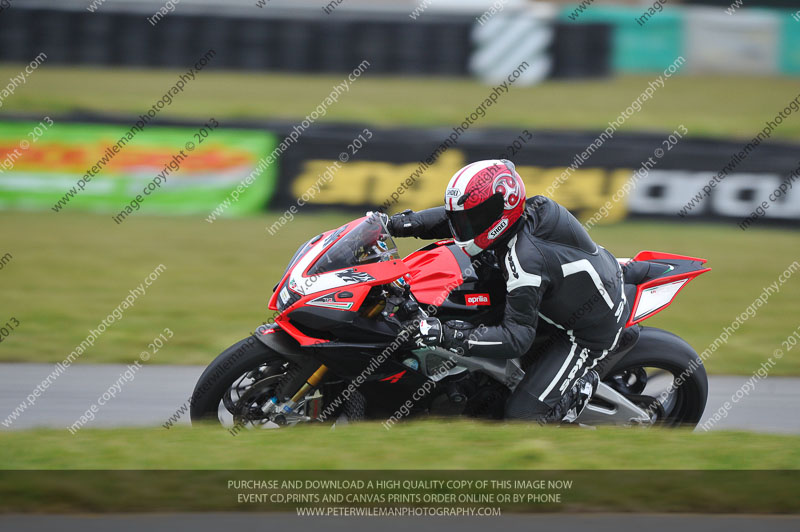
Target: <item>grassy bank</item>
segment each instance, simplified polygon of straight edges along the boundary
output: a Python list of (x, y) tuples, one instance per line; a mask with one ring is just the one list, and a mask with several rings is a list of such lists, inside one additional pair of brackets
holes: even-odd
[[(305, 426), (286, 430), (244, 432), (234, 437), (217, 427), (160, 429), (82, 430), (73, 437), (63, 430), (41, 430), (0, 433), (0, 464), (18, 471), (0, 471), (0, 512), (56, 512), (227, 511), (293, 511), (297, 507), (340, 506), (397, 506), (391, 500), (373, 501), (344, 500), (328, 505), (322, 500), (241, 500), (240, 495), (335, 493), (436, 493), (455, 497), (445, 504), (419, 504), (414, 506), (476, 506), (454, 498), (463, 494), (511, 493), (523, 499), (494, 500), (477, 506), (502, 507), (504, 511), (611, 511), (773, 513), (799, 511), (796, 469), (800, 467), (800, 437), (721, 432), (697, 434), (685, 431), (549, 429), (522, 424), (485, 424), (468, 421), (430, 421), (401, 424), (388, 431), (376, 422), (336, 428)], [(502, 485), (421, 488), (369, 487), (350, 489), (308, 487), (307, 481), (334, 480), (389, 480), (524, 480), (567, 482), (569, 487), (551, 489)], [(286, 480), (301, 481), (301, 487), (231, 487), (232, 479), (282, 482)], [(560, 496), (543, 502), (527, 497), (541, 493)]]
[[(675, 76), (622, 125), (621, 131), (671, 131), (681, 123), (695, 136), (752, 137), (799, 92), (795, 81), (788, 78), (713, 76)], [(203, 71), (161, 112), (162, 116), (202, 119), (280, 119), (297, 122), (315, 109), (346, 76), (342, 75), (302, 75)], [(491, 88), (471, 79), (377, 76), (367, 71), (331, 106), (321, 121), (362, 122), (388, 126), (415, 125), (453, 127), (484, 100)], [(160, 99), (183, 71), (171, 70), (76, 68), (44, 66), (28, 79), (23, 91), (4, 102), (4, 111), (54, 114), (78, 111), (140, 115)], [(605, 129), (657, 76), (641, 75), (586, 81), (550, 81), (531, 87), (514, 87), (480, 119), (478, 127), (499, 126), (558, 129)], [(800, 139), (800, 120), (787, 120), (774, 133), (775, 138)], [(19, 73), (20, 65), (0, 65), (0, 78), (8, 78)]]
[(155, 429), (83, 429), (73, 436), (65, 430), (47, 429), (0, 433), (0, 464), (7, 469), (425, 469), (502, 470), (531, 469), (671, 469), (675, 470), (800, 469), (800, 436), (785, 436), (732, 432), (693, 433), (681, 430), (653, 430), (541, 428), (525, 424), (429, 420), (399, 424), (387, 431), (380, 423), (361, 423), (331, 430), (326, 426), (304, 426), (274, 431), (245, 431), (234, 436), (218, 427)]

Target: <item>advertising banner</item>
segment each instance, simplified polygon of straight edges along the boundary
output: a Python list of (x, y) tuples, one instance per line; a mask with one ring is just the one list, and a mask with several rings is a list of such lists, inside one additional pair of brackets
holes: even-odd
[[(270, 207), (281, 212), (302, 198), (303, 208), (344, 208), (359, 211), (379, 209), (391, 213), (409, 209), (417, 210), (441, 205), (447, 182), (459, 168), (477, 159), (504, 158), (513, 161), (524, 181), (528, 195), (545, 194), (565, 206), (583, 222), (591, 221), (591, 225), (611, 223), (635, 216), (670, 218), (677, 220), (722, 219), (739, 222), (751, 219), (745, 226), (764, 223), (793, 224), (800, 222), (800, 154), (795, 144), (753, 140), (729, 141), (692, 138), (684, 126), (662, 134), (599, 133), (500, 129), (451, 130), (371, 129), (372, 136), (354, 155), (349, 148), (360, 127), (322, 126), (301, 136), (299, 142), (282, 156), (278, 186)], [(346, 164), (341, 164), (343, 153), (349, 156)]]
[[(212, 118), (207, 123), (183, 127), (145, 125), (141, 128), (133, 118), (129, 125), (72, 123), (46, 117), (39, 122), (0, 122), (0, 208), (61, 211), (84, 210), (130, 215), (137, 211), (170, 214), (207, 213), (219, 205), (242, 181), (250, 176), (260, 160), (274, 149), (276, 140), (273, 134), (260, 130), (228, 129)], [(252, 181), (226, 210), (225, 215), (238, 215), (262, 210), (268, 200), (275, 184), (275, 168), (268, 166), (252, 177)]]

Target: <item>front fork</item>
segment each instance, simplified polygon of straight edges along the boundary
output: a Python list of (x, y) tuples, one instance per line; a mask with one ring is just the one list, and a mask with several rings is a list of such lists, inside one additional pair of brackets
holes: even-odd
[(298, 404), (305, 396), (314, 391), (318, 387), (328, 370), (327, 366), (323, 364), (312, 374), (308, 377), (306, 381), (294, 395), (288, 400), (280, 404), (277, 397), (272, 397), (263, 408), (264, 415), (270, 415), (276, 413), (286, 415), (295, 414), (294, 410)]

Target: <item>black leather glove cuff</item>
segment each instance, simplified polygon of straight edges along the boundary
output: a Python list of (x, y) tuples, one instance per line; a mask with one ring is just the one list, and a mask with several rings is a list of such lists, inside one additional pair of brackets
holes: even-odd
[(389, 231), (392, 236), (402, 237), (415, 236), (422, 226), (422, 223), (416, 213), (410, 209), (401, 212), (390, 217), (387, 224)]
[(460, 320), (451, 320), (442, 325), (442, 346), (448, 348), (457, 347), (461, 347), (474, 329), (474, 327), (471, 323)]

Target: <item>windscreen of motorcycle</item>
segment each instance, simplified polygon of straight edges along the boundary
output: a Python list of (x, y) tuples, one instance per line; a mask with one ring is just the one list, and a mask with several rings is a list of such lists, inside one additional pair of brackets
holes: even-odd
[[(379, 216), (367, 217), (351, 230), (334, 242), (332, 246), (323, 253), (309, 270), (308, 275), (317, 275), (332, 271), (365, 264), (399, 259), (399, 253), (395, 243)], [(344, 226), (326, 238), (329, 242), (340, 236), (344, 228)]]

